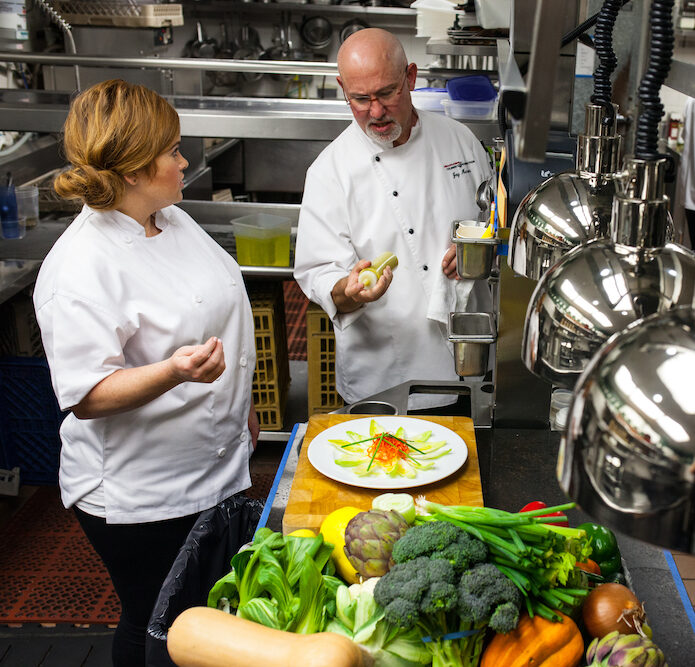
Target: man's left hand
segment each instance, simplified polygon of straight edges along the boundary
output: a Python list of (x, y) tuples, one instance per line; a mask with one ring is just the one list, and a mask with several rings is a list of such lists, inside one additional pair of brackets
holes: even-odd
[(460, 278), (457, 274), (456, 259), (456, 246), (452, 243), (444, 256), (442, 262), (442, 269), (447, 278), (452, 279), (460, 280)]

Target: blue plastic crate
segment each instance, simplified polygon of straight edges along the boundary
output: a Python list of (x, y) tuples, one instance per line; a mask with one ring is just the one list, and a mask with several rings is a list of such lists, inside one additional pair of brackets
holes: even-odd
[(20, 468), (20, 479), (22, 484), (57, 484), (60, 448), (59, 428), (66, 414), (61, 412), (52, 388), (48, 366), (45, 358), (33, 358), (5, 357), (0, 359), (0, 467), (11, 469), (16, 466)]

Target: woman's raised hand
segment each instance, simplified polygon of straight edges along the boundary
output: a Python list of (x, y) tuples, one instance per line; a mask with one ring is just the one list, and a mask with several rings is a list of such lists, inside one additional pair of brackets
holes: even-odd
[(220, 376), (225, 369), (225, 365), (222, 341), (216, 337), (211, 337), (203, 345), (189, 346), (184, 346), (176, 350), (169, 360), (172, 372), (179, 380), (206, 383), (211, 383)]

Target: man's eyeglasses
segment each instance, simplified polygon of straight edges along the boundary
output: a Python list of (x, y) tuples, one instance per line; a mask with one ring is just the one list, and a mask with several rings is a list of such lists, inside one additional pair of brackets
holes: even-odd
[(402, 93), (403, 87), (407, 77), (407, 66), (402, 79), (399, 84), (394, 84), (372, 95), (354, 95), (349, 97), (345, 96), (347, 103), (352, 106), (355, 110), (363, 112), (369, 110), (374, 101), (378, 101), (382, 106), (387, 107), (396, 103)]

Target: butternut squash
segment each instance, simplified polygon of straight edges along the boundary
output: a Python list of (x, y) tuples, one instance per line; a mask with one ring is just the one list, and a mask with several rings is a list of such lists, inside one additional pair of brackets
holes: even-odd
[(178, 667), (258, 667), (262, 666), (295, 667), (368, 667), (368, 658), (356, 644), (344, 636), (329, 632), (306, 635), (295, 634), (272, 629), (213, 608), (203, 607), (194, 607), (184, 611), (177, 617), (169, 630), (167, 638), (167, 649), (171, 658)]
[(496, 634), (483, 653), (480, 667), (577, 667), (583, 658), (584, 643), (579, 629), (573, 620), (557, 611), (562, 617), (562, 622), (551, 622), (537, 615), (532, 618), (525, 614), (521, 618), (516, 629), (508, 634)]

